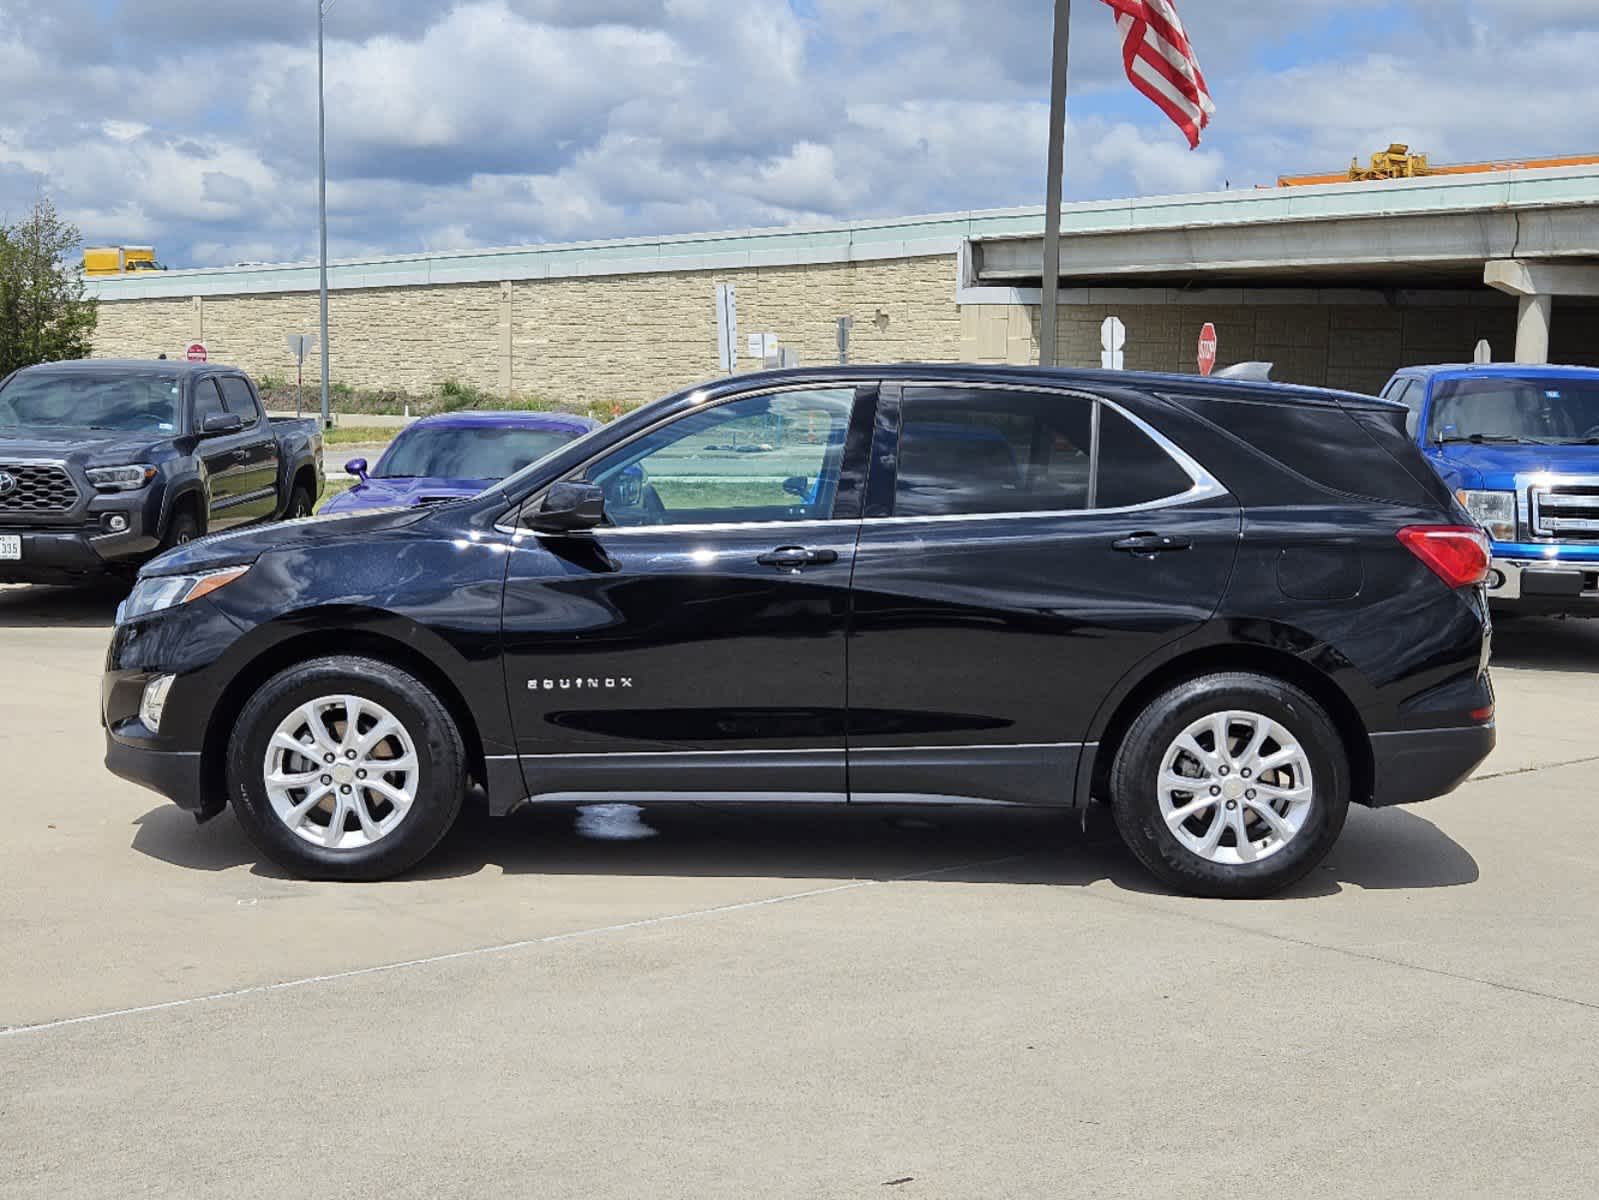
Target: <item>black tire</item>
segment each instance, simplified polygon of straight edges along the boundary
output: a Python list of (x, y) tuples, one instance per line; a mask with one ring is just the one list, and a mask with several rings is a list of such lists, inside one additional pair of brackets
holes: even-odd
[[(1188, 681), (1155, 698), (1135, 720), (1122, 741), (1111, 768), (1110, 790), (1113, 813), (1123, 841), (1139, 860), (1162, 881), (1188, 894), (1219, 898), (1259, 898), (1274, 894), (1303, 877), (1325, 858), (1341, 832), (1347, 816), (1350, 787), (1349, 759), (1338, 730), (1323, 708), (1303, 690), (1278, 679), (1250, 673), (1219, 673)], [(1307, 755), (1314, 786), (1304, 825), (1275, 852), (1255, 862), (1216, 863), (1183, 844), (1161, 816), (1158, 779), (1166, 752), (1185, 729), (1208, 714), (1225, 710), (1252, 711), (1277, 722), (1293, 735)]]
[(312, 515), (314, 504), (314, 499), (309, 489), (302, 484), (297, 484), (292, 491), (284, 515), (284, 520), (291, 520), (306, 517)]
[(168, 527), (162, 539), (158, 553), (167, 551), (201, 536), (203, 532), (198, 519), (186, 504), (174, 512), (169, 520)]
[[(320, 880), (373, 881), (392, 877), (414, 866), (433, 850), (458, 818), (467, 786), (464, 746), (459, 730), (445, 706), (426, 685), (402, 669), (376, 659), (343, 655), (312, 659), (280, 672), (255, 692), (237, 719), (227, 752), (228, 789), (236, 815), (256, 846), (274, 862), (301, 877)], [(298, 707), (319, 698), (347, 694), (382, 705), (402, 723), (415, 747), (418, 766), (416, 797), (409, 810), (392, 830), (365, 846), (337, 849), (316, 845), (295, 833), (274, 811), (266, 787), (264, 767), (269, 742), (280, 723)]]

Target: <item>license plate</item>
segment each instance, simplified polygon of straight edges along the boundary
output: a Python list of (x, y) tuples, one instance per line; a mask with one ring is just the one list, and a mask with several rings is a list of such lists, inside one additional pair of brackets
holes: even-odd
[(20, 560), (22, 556), (22, 547), (20, 535), (0, 535), (0, 560)]

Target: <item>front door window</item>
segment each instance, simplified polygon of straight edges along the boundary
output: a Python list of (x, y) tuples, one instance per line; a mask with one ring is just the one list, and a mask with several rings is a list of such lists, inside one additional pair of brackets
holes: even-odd
[(605, 490), (607, 520), (619, 527), (820, 520), (832, 517), (855, 393), (853, 388), (788, 391), (747, 397), (683, 417), (628, 444), (590, 465), (582, 477)]

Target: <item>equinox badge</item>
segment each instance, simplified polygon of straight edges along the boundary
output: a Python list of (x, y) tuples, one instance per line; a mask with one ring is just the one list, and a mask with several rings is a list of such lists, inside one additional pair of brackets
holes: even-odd
[(528, 680), (528, 690), (563, 690), (582, 689), (595, 690), (602, 689), (633, 688), (633, 681), (631, 677), (575, 677), (554, 679), (549, 678)]

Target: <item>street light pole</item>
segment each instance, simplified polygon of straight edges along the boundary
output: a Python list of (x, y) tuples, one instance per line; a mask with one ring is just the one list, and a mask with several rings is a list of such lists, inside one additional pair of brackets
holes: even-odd
[(1053, 40), (1046, 196), (1039, 342), (1041, 366), (1056, 366), (1058, 288), (1060, 265), (1060, 210), (1061, 206), (1069, 40), (1070, 0), (1055, 0), (1054, 33)]
[(331, 428), (328, 314), (328, 275), (325, 132), (324, 69), (324, 22), (326, 14), (336, 0), (318, 0), (318, 179), (320, 254), (320, 354), (321, 376), (321, 420), (324, 428)]

